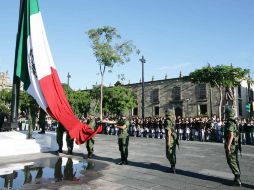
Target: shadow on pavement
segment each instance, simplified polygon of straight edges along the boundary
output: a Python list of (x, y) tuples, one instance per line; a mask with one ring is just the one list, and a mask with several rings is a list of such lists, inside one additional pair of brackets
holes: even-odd
[[(223, 185), (232, 186), (232, 180), (230, 180), (214, 176), (211, 176), (198, 173), (190, 171), (188, 171), (180, 169), (176, 169), (176, 175), (180, 175), (190, 177), (199, 179), (204, 180), (211, 181), (223, 184)], [(155, 170), (167, 173), (169, 173), (169, 167), (164, 166), (157, 163), (148, 163), (138, 162), (128, 161), (128, 165), (142, 168)], [(110, 162), (114, 163), (118, 163), (116, 162), (120, 160), (106, 157), (102, 157), (95, 155), (94, 155), (93, 159), (98, 160)], [(242, 183), (242, 187), (248, 188), (250, 189), (254, 189), (254, 185), (246, 184), (247, 183)]]
[[(183, 170), (181, 169), (177, 169), (176, 172), (179, 175), (181, 175), (195, 178), (203, 180), (211, 181), (223, 184), (223, 185), (232, 186), (232, 182), (234, 181), (226, 179), (214, 176), (212, 176), (201, 174), (195, 172)], [(242, 187), (248, 188), (250, 189), (254, 189), (254, 185), (246, 184), (247, 183), (242, 183)]]

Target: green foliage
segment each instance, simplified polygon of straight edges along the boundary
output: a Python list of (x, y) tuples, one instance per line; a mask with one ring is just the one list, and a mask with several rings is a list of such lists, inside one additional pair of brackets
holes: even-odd
[(103, 84), (105, 71), (108, 70), (110, 73), (115, 64), (123, 64), (131, 60), (130, 59), (129, 55), (133, 52), (133, 50), (137, 48), (133, 45), (131, 41), (121, 41), (121, 37), (118, 33), (115, 27), (105, 26), (100, 28), (94, 29), (90, 29), (87, 33), (89, 38), (91, 42), (91, 46), (94, 52), (95, 58), (96, 56), (96, 61), (99, 63), (101, 79), (100, 94), (100, 117), (102, 118), (103, 95)]
[(0, 100), (0, 113), (3, 113), (5, 115), (10, 115), (10, 108), (2, 102)]
[[(211, 85), (213, 87), (217, 87), (220, 93), (219, 114), (220, 120), (221, 118), (222, 102), (222, 98), (223, 92), (222, 94), (222, 89), (225, 88), (227, 93), (226, 94), (232, 98), (233, 101), (234, 97), (233, 94), (230, 93), (232, 88), (240, 85), (241, 81), (246, 80), (250, 80), (248, 76), (250, 71), (247, 69), (243, 69), (239, 67), (228, 66), (224, 65), (218, 65), (214, 67), (211, 67), (210, 65), (199, 69), (198, 69), (193, 72), (191, 72), (189, 76), (191, 81), (195, 83), (207, 83)], [(234, 105), (234, 100), (233, 103)]]
[(109, 88), (105, 88), (104, 97), (104, 106), (103, 104), (104, 110), (105, 112), (112, 115), (116, 115), (122, 112), (127, 112), (131, 109), (135, 107), (137, 105), (137, 101), (136, 96), (132, 91), (131, 89), (120, 86), (114, 86), (116, 87)]
[(116, 29), (116, 28), (108, 26), (106, 26), (99, 28), (95, 29), (91, 29), (87, 32), (88, 36), (91, 41), (92, 45), (91, 46), (94, 51), (94, 54), (96, 58), (98, 63), (101, 65), (112, 68), (116, 63), (124, 64), (125, 62), (130, 61), (129, 56), (135, 48), (131, 41), (124, 41), (119, 43), (118, 40), (122, 39), (121, 38)]
[(229, 88), (239, 86), (242, 80), (246, 80), (248, 79), (248, 75), (250, 71), (247, 69), (243, 69), (239, 67), (228, 66), (224, 65), (218, 65), (214, 67), (208, 66), (198, 69), (193, 72), (191, 72), (189, 76), (192, 82), (197, 83), (208, 83), (213, 87), (222, 87)]
[(28, 92), (22, 91), (20, 92), (19, 101), (19, 108), (21, 112), (21, 115), (25, 116), (29, 116), (30, 112), (32, 117), (37, 117), (37, 114), (39, 110), (39, 107), (34, 98), (27, 93)]
[(65, 92), (69, 91), (73, 91), (71, 87), (69, 86), (68, 88), (68, 84), (64, 83), (62, 83), (62, 86)]
[(89, 93), (85, 91), (70, 91), (67, 93), (66, 91), (67, 97), (67, 98), (74, 112), (79, 118), (83, 116), (85, 112), (86, 113), (89, 112), (90, 106), (90, 104), (91, 98)]
[(0, 91), (0, 112), (4, 113), (6, 115), (10, 115), (11, 97), (11, 92), (10, 90), (6, 90), (4, 89)]

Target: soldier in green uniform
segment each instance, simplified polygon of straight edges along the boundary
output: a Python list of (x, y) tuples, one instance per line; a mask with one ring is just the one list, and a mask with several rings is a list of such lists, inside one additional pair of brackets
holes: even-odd
[(128, 163), (127, 159), (128, 157), (128, 151), (129, 137), (128, 130), (130, 123), (126, 116), (127, 114), (123, 112), (122, 111), (119, 115), (119, 118), (117, 122), (113, 121), (105, 120), (101, 121), (104, 123), (114, 124), (117, 128), (119, 128), (118, 136), (118, 140), (119, 150), (121, 154), (121, 161), (118, 163), (116, 164), (121, 165), (127, 165)]
[(165, 111), (166, 118), (164, 122), (164, 125), (166, 133), (166, 156), (169, 161), (171, 165), (171, 167), (170, 172), (175, 173), (176, 173), (175, 169), (176, 161), (176, 152), (177, 136), (175, 132), (175, 115), (174, 110), (169, 109)]
[(116, 125), (117, 128), (119, 128), (118, 140), (119, 150), (121, 154), (121, 161), (117, 164), (122, 165), (127, 165), (128, 163), (127, 159), (128, 157), (128, 150), (129, 138), (128, 129), (130, 124), (128, 119), (127, 118), (125, 113), (121, 113), (120, 116), (120, 117)]
[(63, 135), (65, 131), (66, 133), (66, 141), (68, 150), (67, 154), (73, 155), (72, 154), (73, 147), (74, 143), (74, 140), (70, 138), (70, 137), (68, 133), (62, 124), (59, 122), (58, 126), (56, 130), (57, 135), (56, 136), (57, 143), (59, 147), (58, 151), (56, 152), (60, 153), (64, 152), (62, 151), (63, 143)]
[(240, 170), (238, 158), (238, 152), (239, 146), (238, 142), (239, 138), (239, 128), (237, 122), (235, 118), (235, 111), (231, 108), (227, 108), (225, 111), (226, 122), (225, 123), (225, 130), (224, 134), (225, 138), (225, 144), (224, 144), (227, 161), (228, 164), (231, 170), (235, 177), (234, 181), (235, 185), (241, 186), (240, 174)]
[[(86, 146), (88, 154), (88, 158), (92, 158), (94, 150), (94, 145), (95, 141), (93, 137), (92, 139), (91, 139), (87, 141), (86, 142)], [(96, 128), (96, 123), (95, 118), (93, 114), (89, 114), (88, 116), (87, 123), (90, 127), (91, 129), (95, 130)]]
[(39, 117), (39, 121), (38, 122), (39, 126), (41, 129), (40, 133), (39, 131), (38, 133), (41, 134), (45, 134), (45, 128), (47, 123), (46, 120), (46, 115), (47, 113), (41, 108), (40, 107)]

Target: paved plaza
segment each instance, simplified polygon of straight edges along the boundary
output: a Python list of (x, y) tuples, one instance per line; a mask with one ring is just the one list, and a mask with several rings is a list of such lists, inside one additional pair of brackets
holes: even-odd
[[(165, 140), (146, 138), (130, 138), (129, 153), (129, 165), (124, 166), (120, 166), (116, 164), (119, 160), (120, 153), (119, 153), (116, 136), (97, 135), (95, 145), (95, 155), (93, 159), (85, 161), (93, 164), (93, 169), (87, 171), (81, 183), (70, 182), (37, 184), (25, 185), (22, 189), (58, 189), (65, 190), (88, 189), (117, 190), (140, 189), (156, 189), (154, 190), (183, 189), (195, 190), (204, 189), (221, 189), (225, 190), (236, 189), (254, 189), (254, 146), (243, 146), (243, 151), (242, 158), (239, 157), (242, 174), (241, 178), (243, 183), (242, 188), (231, 186), (233, 177), (226, 162), (223, 145), (218, 143), (194, 142), (190, 142), (180, 141), (180, 150), (177, 150), (177, 174), (173, 174), (169, 173), (169, 163), (165, 156)], [(59, 157), (52, 153), (40, 153), (20, 156), (0, 157), (0, 168), (4, 167), (8, 164), (12, 163), (27, 162), (49, 157), (55, 158)], [(77, 159), (83, 160), (82, 149), (77, 149), (71, 157)], [(67, 157), (64, 153), (59, 156)]]

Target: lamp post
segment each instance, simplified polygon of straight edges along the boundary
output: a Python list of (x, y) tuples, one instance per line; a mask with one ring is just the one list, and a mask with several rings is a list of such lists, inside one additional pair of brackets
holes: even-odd
[(251, 107), (252, 109), (251, 103), (252, 105), (251, 100), (252, 102), (251, 97), (251, 90), (250, 79), (250, 77), (251, 79), (250, 74), (248, 74), (247, 84), (248, 94), (248, 100), (247, 101), (249, 105), (249, 119), (252, 115), (252, 112), (251, 109), (252, 111)]
[(147, 61), (143, 58), (145, 57), (143, 55), (141, 59), (140, 60), (140, 61), (142, 64), (142, 114), (143, 124), (144, 122), (144, 63)]
[(69, 80), (71, 77), (71, 76), (68, 71), (67, 78), (67, 91), (69, 91)]
[(187, 114), (186, 114), (188, 118), (189, 116), (189, 102), (190, 98), (188, 98), (186, 99), (187, 103)]

